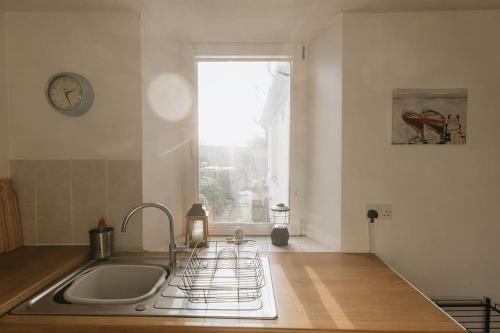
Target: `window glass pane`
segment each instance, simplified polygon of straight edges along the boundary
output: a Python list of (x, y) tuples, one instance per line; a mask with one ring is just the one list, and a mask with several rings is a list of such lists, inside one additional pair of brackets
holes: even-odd
[(199, 200), (210, 210), (211, 222), (224, 223), (264, 223), (269, 221), (268, 208), (275, 203), (282, 202), (288, 205), (289, 191), (289, 147), (290, 125), (290, 89), (291, 67), (289, 61), (199, 61), (197, 65), (198, 83)]

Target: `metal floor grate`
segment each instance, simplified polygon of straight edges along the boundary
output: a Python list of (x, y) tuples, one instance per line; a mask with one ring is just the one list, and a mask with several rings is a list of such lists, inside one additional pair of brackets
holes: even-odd
[(443, 299), (435, 300), (433, 301), (471, 333), (500, 333), (500, 305), (492, 303), (491, 299), (487, 298), (482, 299)]

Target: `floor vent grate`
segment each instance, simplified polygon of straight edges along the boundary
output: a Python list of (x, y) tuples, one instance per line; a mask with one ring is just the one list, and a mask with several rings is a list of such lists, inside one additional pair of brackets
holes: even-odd
[(471, 333), (500, 333), (500, 304), (493, 304), (490, 298), (486, 298), (482, 299), (437, 299), (433, 301)]

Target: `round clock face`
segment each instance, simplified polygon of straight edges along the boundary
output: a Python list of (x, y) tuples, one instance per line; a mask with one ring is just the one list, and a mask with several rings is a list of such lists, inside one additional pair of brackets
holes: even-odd
[(70, 76), (59, 76), (52, 80), (48, 88), (48, 96), (51, 103), (56, 107), (62, 110), (71, 110), (80, 104), (82, 97), (82, 88), (80, 83), (74, 78)]
[(62, 114), (68, 116), (78, 116), (83, 114), (91, 108), (94, 98), (92, 86), (88, 80), (79, 74), (66, 72), (62, 72), (51, 77), (46, 84), (46, 96), (49, 103), (53, 108)]

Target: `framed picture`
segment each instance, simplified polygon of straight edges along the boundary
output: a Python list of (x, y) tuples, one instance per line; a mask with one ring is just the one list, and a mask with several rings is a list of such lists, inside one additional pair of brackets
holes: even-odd
[(466, 144), (467, 98), (467, 89), (394, 89), (393, 94), (392, 139), (392, 144)]

